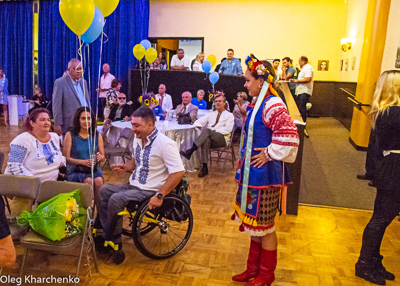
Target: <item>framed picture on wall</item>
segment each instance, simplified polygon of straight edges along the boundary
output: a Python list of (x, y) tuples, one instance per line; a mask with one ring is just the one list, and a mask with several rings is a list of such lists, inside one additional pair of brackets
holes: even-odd
[(352, 60), (351, 69), (354, 70), (355, 70), (356, 57), (353, 57)]
[(319, 60), (318, 63), (318, 71), (328, 71), (329, 67), (329, 60)]
[(340, 60), (340, 71), (343, 71), (343, 60)]
[(349, 59), (346, 59), (345, 62), (345, 71), (348, 71)]

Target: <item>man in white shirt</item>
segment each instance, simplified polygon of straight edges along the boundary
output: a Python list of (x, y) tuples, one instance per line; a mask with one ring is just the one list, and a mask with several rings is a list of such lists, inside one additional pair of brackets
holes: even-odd
[(171, 70), (190, 70), (190, 60), (188, 56), (184, 54), (184, 50), (182, 49), (178, 49), (177, 54), (172, 57), (170, 67)]
[[(96, 248), (103, 252), (109, 250), (104, 245), (104, 241), (111, 241), (115, 244), (121, 246), (122, 220), (120, 216), (116, 225), (114, 220), (118, 217), (118, 213), (122, 211), (129, 201), (143, 201), (150, 198), (148, 206), (150, 210), (160, 207), (163, 201), (163, 198), (175, 188), (181, 180), (185, 172), (183, 164), (179, 154), (179, 150), (175, 142), (160, 132), (155, 127), (155, 116), (152, 110), (146, 107), (141, 107), (132, 114), (132, 130), (136, 136), (133, 142), (133, 159), (126, 164), (114, 167), (114, 170), (118, 173), (133, 171), (128, 184), (122, 185), (113, 185), (107, 184), (102, 186), (99, 193), (99, 214), (100, 222), (103, 228), (103, 232), (102, 236), (96, 236)], [(122, 263), (121, 260), (116, 263)]]
[[(290, 81), (296, 83), (296, 87), (297, 105), (300, 113), (305, 124), (306, 122), (306, 115), (307, 111), (306, 106), (309, 99), (312, 94), (313, 88), (313, 73), (314, 71), (312, 67), (308, 62), (308, 58), (305, 56), (301, 56), (299, 59), (299, 63), (301, 70), (299, 74), (297, 79), (290, 79)], [(308, 139), (309, 136), (305, 128), (304, 131), (305, 135)]]
[[(181, 151), (180, 154), (184, 157), (189, 160), (191, 156), (197, 149), (201, 147), (201, 159), (203, 166), (198, 175), (200, 177), (205, 177), (208, 173), (208, 168), (207, 166), (210, 146), (215, 148), (226, 146), (230, 138), (230, 135), (233, 129), (234, 123), (234, 117), (232, 113), (228, 112), (225, 108), (226, 102), (226, 98), (219, 94), (215, 99), (215, 103), (216, 111), (211, 112), (197, 120), (193, 125), (201, 130), (202, 130), (201, 134), (194, 142), (192, 148), (185, 151)], [(207, 124), (207, 128), (203, 128), (206, 126)]]
[(168, 111), (173, 109), (172, 97), (168, 94), (166, 92), (166, 87), (164, 84), (160, 84), (158, 89), (159, 93), (155, 95), (156, 101), (157, 99), (159, 103), (158, 105), (162, 107), (163, 111), (166, 113)]
[(110, 67), (106, 62), (103, 66), (103, 74), (100, 79), (100, 89), (96, 89), (99, 93), (99, 104), (98, 108), (99, 112), (99, 117), (104, 119), (104, 114), (103, 114), (106, 103), (107, 92), (111, 89), (111, 84), (113, 80), (115, 78), (110, 72)]

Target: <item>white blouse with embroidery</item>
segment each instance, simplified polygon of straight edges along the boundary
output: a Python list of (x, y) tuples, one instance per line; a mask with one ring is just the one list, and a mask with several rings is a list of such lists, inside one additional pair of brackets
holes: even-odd
[(62, 162), (65, 164), (65, 158), (60, 150), (59, 136), (55, 133), (49, 133), (51, 137), (47, 143), (42, 143), (39, 141), (32, 135), (28, 132), (24, 132), (16, 137), (10, 144), (10, 151), (5, 174), (28, 176), (33, 176), (39, 178), (41, 182), (51, 180), (56, 181), (58, 176), (60, 163)]

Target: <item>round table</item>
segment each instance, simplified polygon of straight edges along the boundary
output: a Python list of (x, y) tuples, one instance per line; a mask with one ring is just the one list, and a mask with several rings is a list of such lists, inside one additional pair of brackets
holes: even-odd
[[(194, 141), (198, 136), (198, 131), (193, 125), (189, 124), (178, 124), (177, 121), (161, 121), (156, 121), (155, 125), (158, 130), (176, 142), (178, 146), (179, 150), (184, 151), (192, 147)], [(131, 128), (131, 122), (120, 121), (112, 122), (108, 137), (108, 142), (112, 141), (116, 142), (122, 129), (127, 128)], [(190, 160), (182, 157), (183, 163), (186, 171), (190, 172), (194, 172), (196, 168), (200, 168), (201, 164), (200, 159), (200, 153), (198, 149), (196, 152), (194, 152)]]

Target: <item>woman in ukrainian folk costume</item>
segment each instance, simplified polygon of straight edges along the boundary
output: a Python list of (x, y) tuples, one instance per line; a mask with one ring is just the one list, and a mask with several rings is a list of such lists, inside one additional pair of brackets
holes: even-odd
[(248, 106), (245, 121), (242, 132), (242, 138), (239, 157), (239, 164), (235, 178), (238, 183), (238, 190), (233, 207), (235, 212), (232, 218), (238, 220), (241, 224), (239, 229), (251, 235), (251, 242), (246, 271), (231, 278), (236, 282), (246, 282), (246, 286), (253, 286), (270, 285), (275, 279), (274, 273), (277, 262), (277, 238), (275, 230), (274, 221), (279, 205), (281, 188), (291, 183), (287, 167), (283, 162), (295, 162), (299, 141), (296, 127), (288, 113), (285, 105), (279, 97), (273, 86), (275, 74), (275, 70), (269, 62), (257, 60), (253, 55), (249, 55), (246, 60), (248, 68), (245, 74), (246, 81), (245, 86), (254, 100), (252, 104)]

